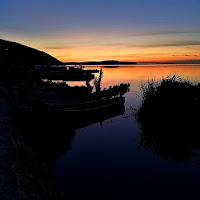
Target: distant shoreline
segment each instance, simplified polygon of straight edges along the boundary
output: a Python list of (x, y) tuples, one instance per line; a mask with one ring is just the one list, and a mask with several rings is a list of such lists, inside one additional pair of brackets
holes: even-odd
[(91, 66), (89, 65), (94, 66), (94, 65), (98, 66), (102, 66), (107, 67), (114, 68), (118, 66), (127, 65), (140, 65), (138, 66), (145, 65), (199, 65), (200, 63), (142, 63), (128, 62), (124, 62), (112, 63), (96, 62), (63, 62), (62, 66), (63, 65), (80, 65)]
[(134, 62), (128, 62), (124, 61), (126, 62), (114, 61), (91, 61), (89, 62), (63, 62), (63, 64), (70, 65), (135, 65), (138, 63)]

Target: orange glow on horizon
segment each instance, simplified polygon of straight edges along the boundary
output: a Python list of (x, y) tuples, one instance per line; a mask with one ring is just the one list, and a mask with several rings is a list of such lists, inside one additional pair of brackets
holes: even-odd
[(115, 55), (113, 55), (113, 51), (109, 51), (99, 49), (99, 50), (94, 51), (88, 50), (87, 48), (84, 50), (66, 50), (54, 49), (56, 50), (42, 49), (42, 50), (63, 62), (79, 62), (94, 61), (111, 60), (126, 61), (143, 63), (147, 62), (151, 63), (158, 62), (158, 63), (163, 62), (179, 62), (200, 61), (199, 55), (188, 55), (188, 53), (183, 54), (177, 53), (176, 55), (166, 54), (159, 55), (155, 54), (142, 54), (132, 55), (131, 52), (126, 52), (126, 54), (122, 53), (121, 55), (117, 50)]
[(200, 61), (200, 54), (196, 53), (196, 49), (192, 49), (188, 50), (181, 47), (173, 48), (169, 47), (155, 48), (135, 48), (137, 47), (129, 48), (121, 48), (113, 46), (89, 46), (87, 47), (75, 47), (59, 49), (60, 48), (50, 49), (42, 48), (41, 50), (46, 52), (63, 62), (80, 62), (91, 61), (114, 60), (122, 61), (143, 62), (180, 62)]
[(184, 41), (184, 36), (156, 36), (133, 36), (132, 33), (121, 32), (119, 31), (115, 33), (111, 31), (107, 32), (80, 33), (72, 32), (60, 34), (49, 34), (40, 35), (36, 38), (21, 35), (5, 34), (1, 35), (3, 39), (17, 42), (37, 49), (45, 52), (63, 62), (74, 62), (97, 61), (108, 60), (129, 61), (141, 63), (146, 62), (152, 63), (156, 62), (160, 63), (169, 62), (181, 63), (185, 62), (189, 63), (200, 62), (200, 52), (199, 54), (200, 44), (196, 43)]

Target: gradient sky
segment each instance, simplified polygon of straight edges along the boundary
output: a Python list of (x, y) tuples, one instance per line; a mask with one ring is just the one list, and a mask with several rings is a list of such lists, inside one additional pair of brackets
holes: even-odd
[(1, 0), (0, 9), (0, 38), (18, 42), (46, 52), (62, 61), (78, 61), (101, 60), (108, 60), (112, 59), (124, 61), (149, 62), (190, 62), (188, 63), (200, 62), (200, 0), (56, 0)]

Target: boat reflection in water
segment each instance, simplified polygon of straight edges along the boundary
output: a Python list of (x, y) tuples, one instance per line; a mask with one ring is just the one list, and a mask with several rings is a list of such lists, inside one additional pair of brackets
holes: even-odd
[(123, 103), (122, 102), (103, 110), (106, 112), (98, 112), (98, 114), (88, 115), (78, 112), (75, 116), (75, 114), (63, 116), (56, 113), (53, 115), (46, 115), (46, 118), (42, 115), (36, 115), (32, 114), (24, 115), (24, 113), (19, 113), (11, 117), (12, 132), (16, 149), (16, 155), (14, 159), (15, 166), (18, 179), (18, 184), (21, 195), (24, 199), (35, 199), (35, 197), (46, 200), (62, 199), (61, 192), (54, 178), (54, 169), (55, 163), (59, 156), (68, 152), (71, 148), (72, 141), (76, 134), (76, 130), (95, 123), (103, 123), (103, 121), (123, 114), (125, 110)]

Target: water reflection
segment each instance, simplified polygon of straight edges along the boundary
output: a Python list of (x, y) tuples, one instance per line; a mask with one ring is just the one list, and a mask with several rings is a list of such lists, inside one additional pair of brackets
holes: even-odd
[[(66, 155), (59, 158), (56, 163), (56, 177), (62, 188), (65, 199), (77, 199), (81, 198), (94, 199), (164, 199), (194, 199), (199, 196), (199, 183), (200, 173), (199, 166), (190, 161), (186, 164), (183, 162), (191, 158), (191, 148), (193, 156), (196, 152), (194, 137), (198, 140), (197, 135), (191, 136), (189, 144), (185, 144), (187, 138), (187, 134), (198, 133), (195, 129), (190, 129), (190, 124), (188, 127), (188, 132), (182, 128), (186, 133), (182, 139), (181, 132), (179, 133), (181, 140), (179, 140), (178, 135), (174, 135), (173, 126), (172, 122), (176, 123), (176, 119), (169, 121), (163, 121), (162, 125), (155, 121), (152, 123), (151, 134), (148, 126), (140, 126), (145, 131), (138, 136), (139, 130), (135, 120), (131, 119), (124, 120), (120, 116), (116, 122), (109, 123), (102, 128), (99, 126), (91, 126), (86, 129), (81, 129), (76, 136), (72, 145), (72, 150)], [(132, 107), (139, 108), (141, 98), (137, 98), (140, 94), (138, 86), (141, 82), (145, 82), (152, 78), (161, 79), (163, 75), (175, 72), (182, 74), (185, 79), (188, 76), (190, 80), (199, 80), (200, 67), (192, 66), (176, 66), (168, 65), (160, 66), (140, 66), (112, 68), (104, 68), (105, 73), (102, 82), (102, 88), (122, 82), (129, 82), (131, 86), (130, 92), (126, 94), (126, 108)], [(132, 142), (136, 140), (141, 142), (141, 148), (147, 147), (145, 151), (138, 151), (138, 144)], [(156, 153), (152, 153), (153, 148), (160, 153), (158, 158)], [(178, 126), (187, 126), (185, 122), (180, 122)], [(162, 137), (157, 133), (166, 132)], [(176, 163), (166, 160), (167, 159), (176, 160)], [(151, 111), (148, 119), (151, 118)], [(187, 149), (184, 149), (184, 145), (186, 145)], [(163, 155), (165, 159), (160, 159)], [(125, 116), (129, 114), (126, 111)], [(177, 160), (182, 161), (177, 163)], [(154, 134), (156, 128), (156, 134)]]
[[(123, 120), (120, 115), (124, 113), (124, 107), (122, 106), (111, 112), (105, 112), (101, 117), (93, 115), (87, 118), (72, 120), (57, 116), (52, 117), (42, 116), (15, 118), (13, 125), (13, 133), (17, 149), (17, 154), (15, 161), (21, 189), (27, 199), (31, 199), (31, 194), (43, 196), (41, 199), (60, 199), (60, 190), (54, 179), (54, 170), (63, 193), (64, 199), (76, 199), (80, 198), (95, 199), (131, 199), (174, 199), (182, 198), (191, 199), (199, 194), (199, 182), (200, 174), (199, 167), (184, 165), (183, 162), (197, 157), (200, 146), (198, 132), (199, 134), (198, 122), (192, 119), (178, 122), (176, 118), (172, 120), (168, 119), (156, 121), (150, 124), (140, 124), (141, 133), (138, 135), (138, 127), (135, 120)], [(199, 80), (200, 67), (175, 67), (169, 66), (158, 66), (148, 67), (142, 66), (111, 68), (104, 68), (105, 75), (102, 81), (102, 87), (106, 88), (110, 85), (114, 85), (120, 82), (130, 82), (131, 86), (131, 90), (126, 96), (126, 108), (132, 106), (137, 108), (140, 104), (140, 98), (135, 98), (139, 93), (138, 84), (152, 78), (162, 78), (163, 75), (176, 71), (181, 73), (185, 77), (189, 76), (191, 80)], [(118, 121), (111, 123), (107, 121), (107, 126), (103, 121), (111, 118), (119, 115)], [(137, 151), (137, 145), (131, 141), (135, 138), (139, 141), (139, 147), (147, 151)], [(103, 122), (103, 128), (91, 124)], [(166, 162), (167, 160), (179, 162), (178, 163)], [(157, 159), (156, 155), (165, 159)], [(93, 125), (83, 129), (82, 128), (89, 125)], [(148, 113), (150, 118), (152, 113)]]
[(66, 154), (67, 150), (71, 150), (71, 144), (73, 139), (76, 134), (76, 130), (97, 123), (103, 124), (103, 121), (121, 115), (126, 111), (124, 105), (119, 105), (112, 110), (108, 112), (102, 113), (98, 115), (88, 115), (84, 117), (76, 116), (72, 117), (65, 117), (57, 115), (44, 117), (43, 115), (38, 116), (30, 115), (19, 115), (12, 117), (13, 119), (12, 128), (13, 126), (13, 134), (16, 136), (22, 136), (25, 140), (30, 142), (27, 143), (39, 148), (41, 152), (43, 152), (48, 156), (49, 160), (55, 160), (62, 154)]
[(159, 157), (172, 161), (181, 162), (189, 160), (193, 157), (196, 157), (196, 159), (199, 159), (200, 147), (200, 138), (199, 131), (198, 127), (199, 121), (195, 121), (191, 120), (187, 121), (177, 121), (165, 120), (164, 122), (158, 121), (153, 124), (144, 124), (140, 125), (141, 130), (139, 142), (139, 149), (150, 150), (154, 153)]
[(87, 116), (81, 119), (77, 116), (77, 120), (71, 120), (62, 116), (48, 116), (20, 115), (15, 115), (11, 114), (10, 117), (11, 131), (13, 136), (16, 149), (16, 156), (14, 157), (15, 169), (18, 179), (18, 184), (21, 195), (24, 199), (33, 199), (36, 197), (39, 199), (53, 199), (62, 199), (62, 194), (54, 178), (54, 170), (56, 161), (60, 155), (65, 154), (71, 149), (72, 142), (76, 134), (76, 130), (99, 122), (102, 126), (104, 120), (115, 117), (124, 113), (125, 109), (123, 105), (120, 105), (114, 110), (95, 116)]

